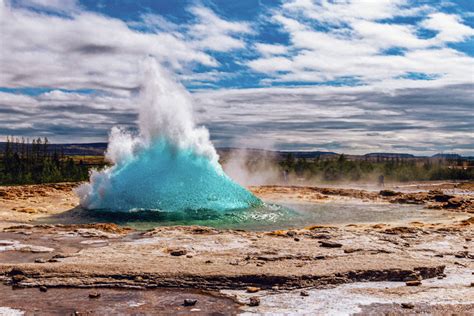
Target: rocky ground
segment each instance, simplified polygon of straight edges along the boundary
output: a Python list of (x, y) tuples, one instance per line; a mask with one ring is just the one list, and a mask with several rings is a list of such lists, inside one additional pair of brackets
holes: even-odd
[[(374, 191), (353, 189), (273, 186), (252, 188), (253, 192), (266, 200), (301, 200), (311, 203), (323, 203), (333, 200), (359, 200), (365, 203), (416, 203), (429, 208), (442, 208), (457, 215), (443, 222), (414, 222), (404, 226), (397, 223), (350, 224), (330, 226), (314, 225), (297, 229), (262, 232), (217, 229), (195, 226), (161, 227), (146, 231), (137, 231), (112, 224), (69, 224), (71, 218), (81, 217), (84, 213), (77, 205), (77, 199), (71, 191), (75, 184), (48, 185), (0, 188), (0, 277), (4, 285), (0, 288), (0, 314), (36, 313), (40, 310), (51, 315), (56, 305), (58, 314), (73, 313), (103, 314), (108, 313), (212, 313), (233, 314), (242, 313), (379, 314), (422, 313), (439, 314), (471, 314), (474, 309), (474, 216), (472, 212), (473, 195), (466, 191), (461, 195), (439, 189)], [(50, 217), (57, 221), (53, 224), (38, 224), (39, 220)], [(59, 304), (54, 297), (62, 297)]]

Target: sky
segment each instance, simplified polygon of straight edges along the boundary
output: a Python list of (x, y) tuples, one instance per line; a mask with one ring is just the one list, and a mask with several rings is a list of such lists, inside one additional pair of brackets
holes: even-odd
[(47, 137), (53, 142), (105, 142), (112, 125), (135, 129), (137, 119), (136, 98), (140, 87), (139, 66), (145, 57), (152, 56), (171, 71), (192, 94), (197, 124), (206, 126), (216, 147), (243, 147), (286, 150), (316, 150), (355, 154), (374, 152), (399, 152), (427, 155), (443, 152), (474, 156), (474, 0), (286, 0), (201, 0), (0, 0), (0, 136)]

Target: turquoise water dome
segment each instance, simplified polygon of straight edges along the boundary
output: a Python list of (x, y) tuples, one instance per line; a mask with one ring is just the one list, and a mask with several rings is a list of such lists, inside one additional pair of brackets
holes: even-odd
[(260, 205), (261, 201), (248, 191), (230, 179), (221, 169), (216, 167), (207, 157), (198, 155), (189, 149), (179, 149), (162, 139), (154, 143), (140, 152), (132, 159), (114, 167), (106, 179), (107, 183), (96, 181), (89, 202), (89, 208), (123, 211), (138, 210), (184, 211), (189, 210), (206, 210), (223, 211), (248, 208)]

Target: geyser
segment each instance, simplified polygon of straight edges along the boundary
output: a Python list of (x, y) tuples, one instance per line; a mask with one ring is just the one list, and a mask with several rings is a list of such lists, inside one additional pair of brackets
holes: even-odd
[(218, 156), (210, 140), (207, 129), (196, 127), (192, 115), (192, 106), (191, 97), (184, 87), (177, 82), (152, 58), (147, 58), (142, 65), (143, 79), (139, 97), (139, 133), (135, 135), (114, 127), (111, 132), (106, 157), (113, 165), (105, 170), (92, 172), (89, 183), (81, 185), (76, 191), (80, 198), (82, 206), (88, 209), (99, 209), (123, 211), (140, 210), (181, 211), (202, 209), (221, 211), (253, 207), (258, 205), (262, 202), (248, 191), (231, 180), (223, 171), (218, 161)]

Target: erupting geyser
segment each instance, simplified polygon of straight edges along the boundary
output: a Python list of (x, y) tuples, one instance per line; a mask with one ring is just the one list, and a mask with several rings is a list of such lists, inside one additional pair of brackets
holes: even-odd
[(149, 210), (180, 211), (205, 209), (221, 211), (252, 207), (262, 202), (248, 191), (231, 180), (223, 171), (218, 161), (218, 156), (210, 140), (207, 129), (196, 127), (193, 120), (191, 98), (185, 88), (175, 81), (171, 77), (154, 59), (150, 58), (143, 63), (143, 81), (139, 98), (139, 134), (135, 136), (118, 128), (113, 128), (111, 132), (106, 156), (114, 165), (102, 171), (91, 172), (90, 183), (80, 186), (77, 190), (82, 206), (88, 209), (101, 209), (125, 211), (136, 210)]

